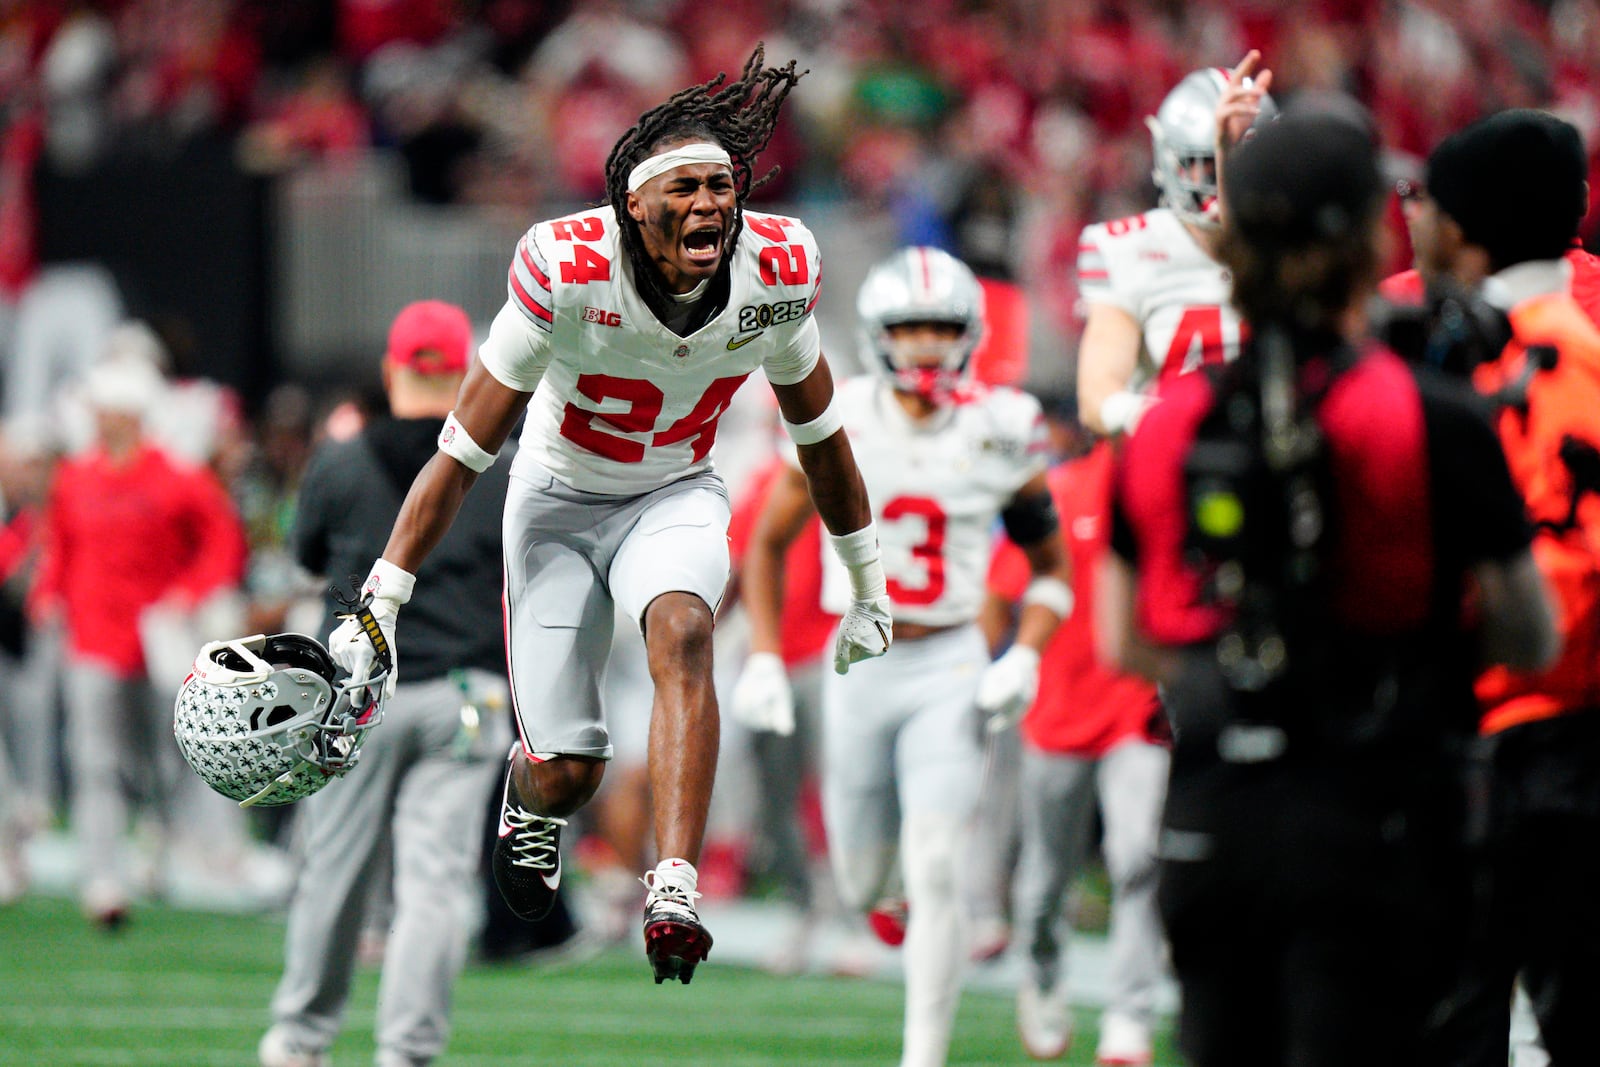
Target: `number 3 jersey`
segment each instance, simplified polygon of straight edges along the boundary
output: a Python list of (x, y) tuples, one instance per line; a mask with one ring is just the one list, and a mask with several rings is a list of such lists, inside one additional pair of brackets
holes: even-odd
[[(936, 627), (973, 621), (980, 608), (999, 515), (1021, 487), (1047, 466), (1048, 439), (1038, 401), (1014, 388), (974, 386), (926, 420), (914, 423), (897, 401), (890, 383), (870, 374), (841, 381), (835, 399), (870, 500), (881, 547), (881, 557), (896, 619)], [(831, 550), (823, 549), (823, 610), (842, 615), (850, 602), (849, 578)], [(792, 446), (785, 452), (792, 465), (798, 465)]]
[(1164, 207), (1142, 214), (1086, 227), (1080, 238), (1078, 261), (1079, 289), (1084, 305), (1107, 304), (1123, 309), (1139, 323), (1144, 341), (1132, 388), (1143, 388), (1155, 381), (1237, 357), (1241, 341), (1241, 319), (1230, 303), (1231, 283), (1223, 266), (1206, 254), (1176, 215)]
[(681, 338), (660, 322), (640, 294), (610, 206), (536, 224), (519, 241), (508, 276), (508, 298), (478, 354), (488, 372), (511, 389), (533, 393), (512, 475), (539, 465), (571, 488), (603, 494), (635, 495), (708, 468), (718, 422), (745, 378), (759, 366), (773, 384), (795, 384), (809, 375), (819, 360), (820, 342), (812, 313), (820, 289), (820, 260), (813, 234), (797, 219), (748, 212), (730, 261), (730, 291), (726, 307), (699, 329)]

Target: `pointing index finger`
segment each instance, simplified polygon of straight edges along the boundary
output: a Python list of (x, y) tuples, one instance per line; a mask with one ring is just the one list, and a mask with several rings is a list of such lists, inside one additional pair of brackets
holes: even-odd
[(1237, 87), (1252, 75), (1261, 57), (1260, 51), (1252, 48), (1228, 74), (1228, 82), (1231, 87)]

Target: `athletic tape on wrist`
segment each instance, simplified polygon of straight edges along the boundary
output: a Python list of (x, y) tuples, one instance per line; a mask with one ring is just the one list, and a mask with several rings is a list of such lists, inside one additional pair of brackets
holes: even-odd
[(796, 445), (803, 446), (816, 444), (830, 437), (842, 427), (842, 418), (833, 399), (831, 399), (822, 413), (815, 418), (803, 424), (795, 424), (783, 419), (784, 428)]
[(651, 179), (679, 166), (698, 163), (719, 163), (732, 167), (731, 158), (728, 152), (720, 146), (705, 142), (697, 142), (678, 146), (665, 152), (646, 158), (633, 168), (628, 177), (627, 188), (629, 192), (634, 192)]
[(447, 417), (436, 442), (440, 451), (450, 456), (475, 473), (481, 473), (489, 468), (498, 457), (482, 449), (458, 421), (452, 411)]
[(1047, 575), (1033, 578), (1027, 587), (1022, 597), (1023, 605), (1039, 604), (1054, 612), (1060, 619), (1065, 620), (1071, 615), (1075, 602), (1075, 596), (1071, 588), (1059, 579)]
[(362, 589), (363, 594), (369, 594), (375, 598), (382, 598), (398, 605), (403, 605), (409, 602), (415, 585), (415, 575), (380, 557), (375, 563)]
[(853, 599), (858, 600), (872, 600), (886, 595), (886, 580), (881, 564), (878, 540), (875, 523), (869, 522), (865, 527), (844, 535), (827, 535), (834, 551), (849, 573)]

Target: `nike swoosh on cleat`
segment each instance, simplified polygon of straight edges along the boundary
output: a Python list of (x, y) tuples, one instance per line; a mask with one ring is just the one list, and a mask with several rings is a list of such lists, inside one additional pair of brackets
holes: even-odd
[(726, 345), (727, 349), (731, 351), (739, 348), (761, 336), (763, 331), (759, 331), (755, 333), (741, 338), (730, 338)]
[(558, 865), (553, 878), (542, 873), (541, 872), (540, 877), (547, 889), (553, 892), (557, 891), (560, 885), (562, 876), (560, 867)]

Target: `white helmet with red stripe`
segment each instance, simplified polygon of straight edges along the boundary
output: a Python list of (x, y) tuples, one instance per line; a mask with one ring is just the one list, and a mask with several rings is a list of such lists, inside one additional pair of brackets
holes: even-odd
[[(950, 254), (934, 247), (914, 246), (898, 251), (871, 269), (858, 292), (858, 309), (862, 362), (893, 376), (897, 388), (942, 403), (961, 385), (984, 330), (984, 293), (971, 269)], [(937, 340), (896, 338), (890, 328), (913, 323), (930, 323), (957, 327), (954, 337)]]
[[(1162, 203), (1187, 223), (1207, 227), (1218, 226), (1216, 166), (1215, 162), (1216, 106), (1227, 87), (1228, 71), (1218, 68), (1206, 68), (1189, 73), (1166, 95), (1155, 116), (1144, 119), (1152, 137), (1153, 163), (1152, 179), (1160, 191)], [(1270, 96), (1263, 96), (1256, 126), (1276, 118), (1277, 109)]]

